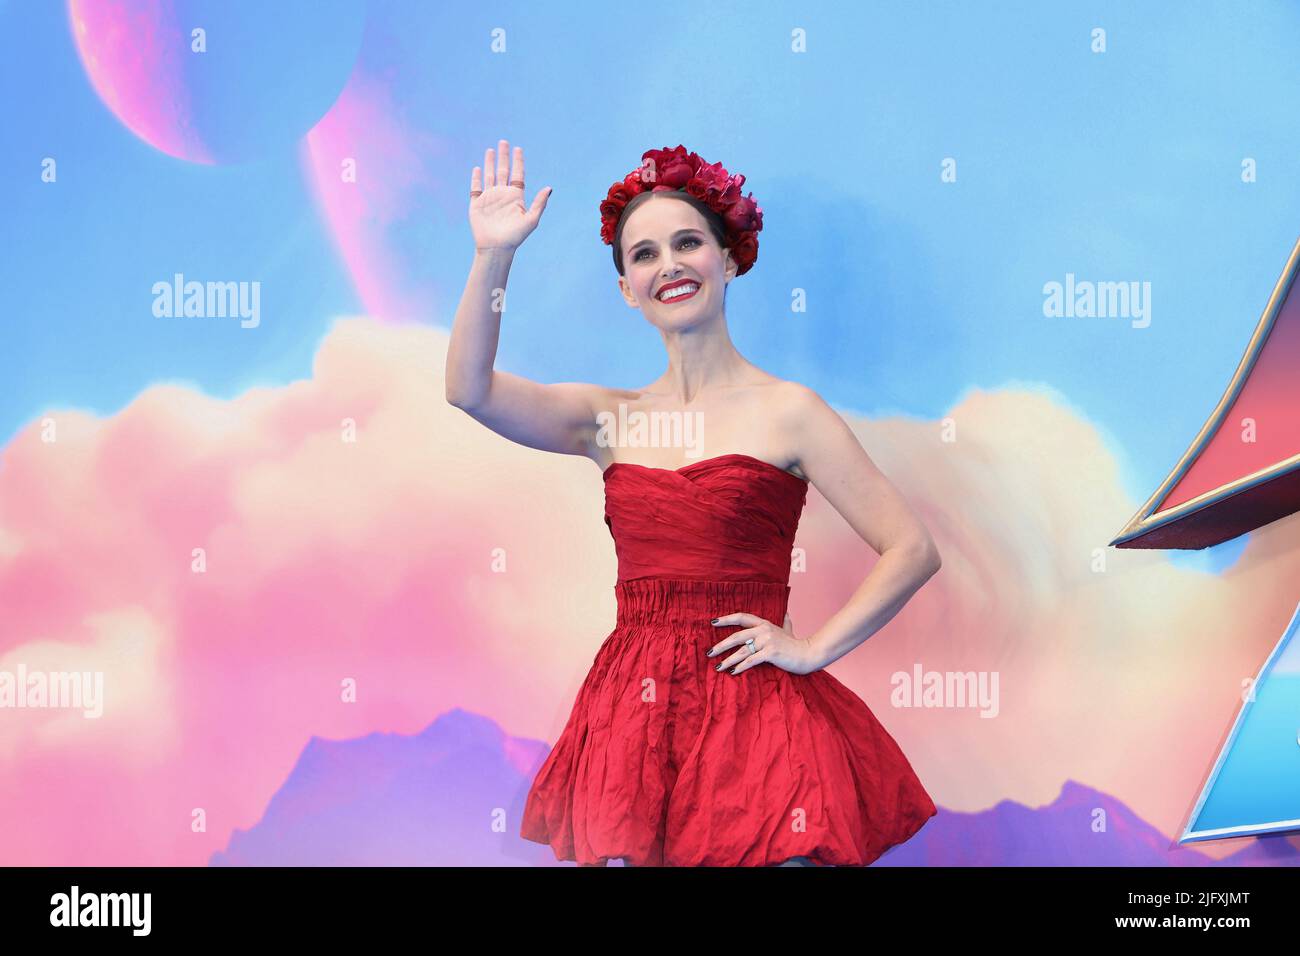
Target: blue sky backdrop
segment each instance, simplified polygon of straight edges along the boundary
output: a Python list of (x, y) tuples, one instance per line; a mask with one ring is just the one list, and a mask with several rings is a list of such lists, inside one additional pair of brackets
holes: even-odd
[[(424, 322), (449, 325), (473, 252), (463, 204), (471, 168), (500, 136), (527, 149), (529, 192), (556, 187), (541, 225), (516, 256), (498, 366), (541, 380), (646, 385), (666, 363), (657, 334), (622, 301), (596, 209), (610, 183), (637, 165), (644, 149), (681, 144), (744, 175), (765, 216), (757, 266), (730, 289), (727, 317), (741, 352), (768, 371), (806, 383), (839, 408), (936, 419), (971, 388), (1047, 388), (1106, 434), (1136, 508), (1158, 485), (1214, 407), (1237, 364), (1300, 228), (1300, 126), (1293, 117), (1300, 86), (1300, 3), (659, 3), (643, 9), (591, 3), (441, 5), (395, 1), (368, 5), (363, 63), (388, 83), (394, 111), (444, 145), (429, 161), (440, 196), (404, 223), (403, 266), (437, 291)], [(152, 382), (182, 380), (219, 397), (309, 376), (314, 348), (335, 317), (363, 306), (306, 180), (295, 138), (270, 136), (252, 161), (212, 166), (169, 157), (132, 134), (97, 96), (77, 55), (64, 4), (0, 1), (0, 205), (8, 331), (0, 355), (0, 442), (49, 407), (75, 406), (110, 415)], [(178, 272), (203, 279), (260, 279), (263, 289), (261, 326), (160, 320), (151, 313), (153, 283)], [(1137, 330), (1125, 319), (1045, 318), (1042, 285), (1070, 274), (1089, 280), (1151, 282), (1151, 325)], [(332, 25), (325, 15), (301, 29), (281, 4), (230, 5), (296, 58)], [(267, 106), (248, 82), (205, 88), (196, 109), (247, 110), (264, 125), (293, 103)], [(342, 45), (318, 53), (319, 89), (338, 73)], [(43, 157), (58, 158), (58, 184), (40, 182)], [(489, 51), (492, 28), (506, 28), (509, 53)], [(808, 312), (791, 313), (791, 289), (807, 290)], [(791, 53), (792, 29), (806, 29), (807, 53)], [(1241, 162), (1255, 159), (1259, 181), (1242, 183)], [(957, 182), (941, 182), (941, 162), (956, 159)], [(1090, 49), (1096, 27), (1106, 29), (1106, 53)], [(1240, 551), (1240, 541), (1217, 548), (1220, 563)]]

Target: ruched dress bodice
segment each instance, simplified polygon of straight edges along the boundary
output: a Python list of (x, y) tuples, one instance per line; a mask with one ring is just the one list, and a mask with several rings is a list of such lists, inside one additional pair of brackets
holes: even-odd
[(613, 537), (618, 561), (618, 579), (615, 588), (620, 623), (641, 620), (672, 621), (688, 616), (695, 621), (743, 609), (781, 624), (787, 609), (792, 550), (808, 487), (806, 481), (767, 462), (745, 455), (733, 454), (692, 462), (673, 471), (617, 461), (605, 470), (605, 521)]
[(794, 540), (807, 495), (807, 482), (787, 471), (749, 456), (731, 455), (691, 462), (675, 471), (616, 461), (605, 470), (605, 521), (615, 542), (620, 582), (645, 577), (736, 581), (753, 580), (788, 584)]

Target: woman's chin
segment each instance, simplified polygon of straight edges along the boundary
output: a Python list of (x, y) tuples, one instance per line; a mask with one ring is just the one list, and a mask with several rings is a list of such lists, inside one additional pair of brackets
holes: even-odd
[(675, 306), (666, 306), (660, 305), (651, 312), (647, 311), (646, 316), (651, 323), (659, 327), (677, 329), (706, 323), (711, 315), (703, 302), (688, 301)]
[(679, 330), (708, 324), (708, 318), (703, 312), (696, 310), (690, 310), (665, 314), (661, 311), (647, 317), (651, 324), (659, 328), (667, 330)]

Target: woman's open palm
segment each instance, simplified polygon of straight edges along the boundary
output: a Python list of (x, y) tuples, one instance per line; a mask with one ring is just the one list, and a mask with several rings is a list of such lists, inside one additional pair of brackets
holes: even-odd
[(476, 250), (498, 249), (513, 250), (535, 229), (552, 190), (549, 186), (538, 192), (529, 208), (524, 206), (524, 159), (522, 147), (514, 147), (512, 168), (508, 141), (501, 138), (496, 149), (487, 148), (483, 168), (476, 166), (472, 170), (469, 218)]

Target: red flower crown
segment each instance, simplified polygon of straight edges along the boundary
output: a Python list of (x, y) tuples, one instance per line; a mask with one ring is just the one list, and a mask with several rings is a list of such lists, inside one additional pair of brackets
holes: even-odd
[(681, 144), (671, 149), (647, 150), (642, 157), (642, 164), (610, 187), (607, 197), (599, 206), (602, 218), (601, 239), (612, 246), (618, 223), (627, 204), (641, 192), (679, 189), (704, 202), (722, 217), (726, 234), (725, 247), (730, 249), (738, 266), (737, 275), (743, 275), (752, 267), (757, 258), (758, 245), (757, 234), (762, 228), (762, 208), (753, 201), (752, 194), (742, 197), (740, 190), (745, 181), (744, 174), (731, 175), (720, 163), (708, 164), (694, 152), (688, 153)]

